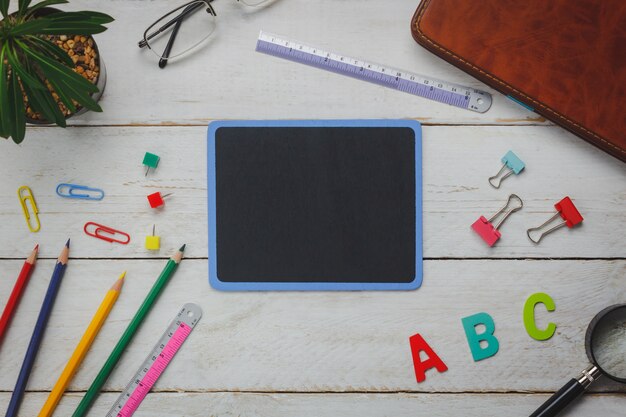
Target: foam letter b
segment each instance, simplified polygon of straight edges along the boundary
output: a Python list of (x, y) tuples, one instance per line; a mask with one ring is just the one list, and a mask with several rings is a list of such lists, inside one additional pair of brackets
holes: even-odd
[(550, 339), (554, 334), (557, 326), (553, 323), (549, 323), (546, 329), (542, 330), (536, 327), (535, 316), (534, 310), (536, 305), (540, 303), (545, 304), (546, 310), (550, 312), (555, 310), (555, 304), (552, 298), (547, 293), (535, 293), (528, 298), (524, 306), (523, 315), (524, 324), (528, 334), (535, 339), (541, 341)]
[[(418, 383), (422, 382), (426, 380), (425, 371), (435, 367), (440, 372), (444, 372), (448, 369), (445, 364), (437, 355), (422, 337), (420, 334), (415, 334), (409, 338), (412, 354), (416, 378)], [(420, 352), (426, 352), (427, 359), (423, 361), (420, 358)]]
[[(496, 337), (494, 336), (495, 326), (493, 319), (489, 314), (483, 312), (463, 318), (462, 322), (474, 361), (479, 361), (490, 357), (496, 354), (499, 348), (499, 343)], [(484, 333), (478, 334), (476, 332), (476, 326), (481, 324), (484, 325), (486, 329)], [(482, 341), (486, 342), (488, 346), (481, 347), (480, 342)]]

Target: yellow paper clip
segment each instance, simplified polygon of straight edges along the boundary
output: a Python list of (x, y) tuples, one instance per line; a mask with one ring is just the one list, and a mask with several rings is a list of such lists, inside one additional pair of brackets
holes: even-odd
[[(31, 232), (38, 232), (40, 229), (40, 223), (38, 215), (38, 208), (35, 201), (32, 191), (28, 186), (22, 186), (18, 188), (17, 192), (24, 215), (28, 227)], [(31, 215), (28, 208), (26, 202), (29, 200), (33, 211), (32, 216), (36, 222), (36, 227), (33, 227), (31, 223)], [(23, 191), (25, 191), (27, 195), (23, 196)]]

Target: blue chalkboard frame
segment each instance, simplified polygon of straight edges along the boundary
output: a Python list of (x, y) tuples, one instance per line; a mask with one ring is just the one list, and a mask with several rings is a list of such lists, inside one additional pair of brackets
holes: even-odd
[[(207, 176), (208, 198), (208, 247), (209, 283), (213, 288), (223, 291), (358, 291), (381, 290), (413, 290), (420, 287), (423, 279), (422, 206), (422, 147), (421, 126), (419, 122), (412, 120), (390, 119), (372, 119), (368, 120), (236, 120), (211, 122), (208, 127), (207, 140)], [(286, 282), (229, 282), (221, 281), (217, 273), (216, 200), (216, 172), (215, 137), (218, 129), (228, 127), (392, 127), (411, 128), (415, 133), (415, 195), (416, 231), (415, 276), (412, 281), (405, 283), (370, 283)]]

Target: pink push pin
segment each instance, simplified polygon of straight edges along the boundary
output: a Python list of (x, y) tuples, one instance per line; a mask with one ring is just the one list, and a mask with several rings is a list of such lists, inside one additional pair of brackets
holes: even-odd
[[(497, 230), (507, 218), (511, 214), (523, 208), (523, 202), (520, 197), (515, 194), (511, 194), (508, 199), (506, 204), (495, 214), (491, 218), (487, 219), (483, 216), (482, 216), (475, 222), (470, 226), (491, 248), (500, 238), (502, 234)], [(519, 200), (519, 205), (511, 208), (507, 210), (513, 199)], [(492, 223), (500, 214), (504, 214), (501, 220), (494, 226)]]
[(164, 205), (164, 198), (165, 198), (171, 195), (172, 193), (165, 194), (163, 195), (162, 196), (160, 192), (155, 192), (155, 193), (148, 195), (147, 198), (149, 203), (152, 208), (156, 208), (160, 207)]

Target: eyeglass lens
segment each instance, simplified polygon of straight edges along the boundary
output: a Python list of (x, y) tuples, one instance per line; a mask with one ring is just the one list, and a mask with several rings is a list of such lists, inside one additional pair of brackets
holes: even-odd
[[(207, 4), (203, 1), (197, 1), (173, 11), (156, 22), (150, 27), (146, 34), (147, 43), (151, 50), (160, 57), (163, 57), (168, 45), (170, 45), (166, 58), (174, 58), (182, 55), (197, 46), (209, 37), (215, 29), (216, 23), (215, 16), (207, 11)], [(176, 39), (171, 39), (174, 35)]]
[(264, 3), (267, 3), (272, 0), (237, 0), (244, 4), (250, 6), (256, 6), (260, 5)]

